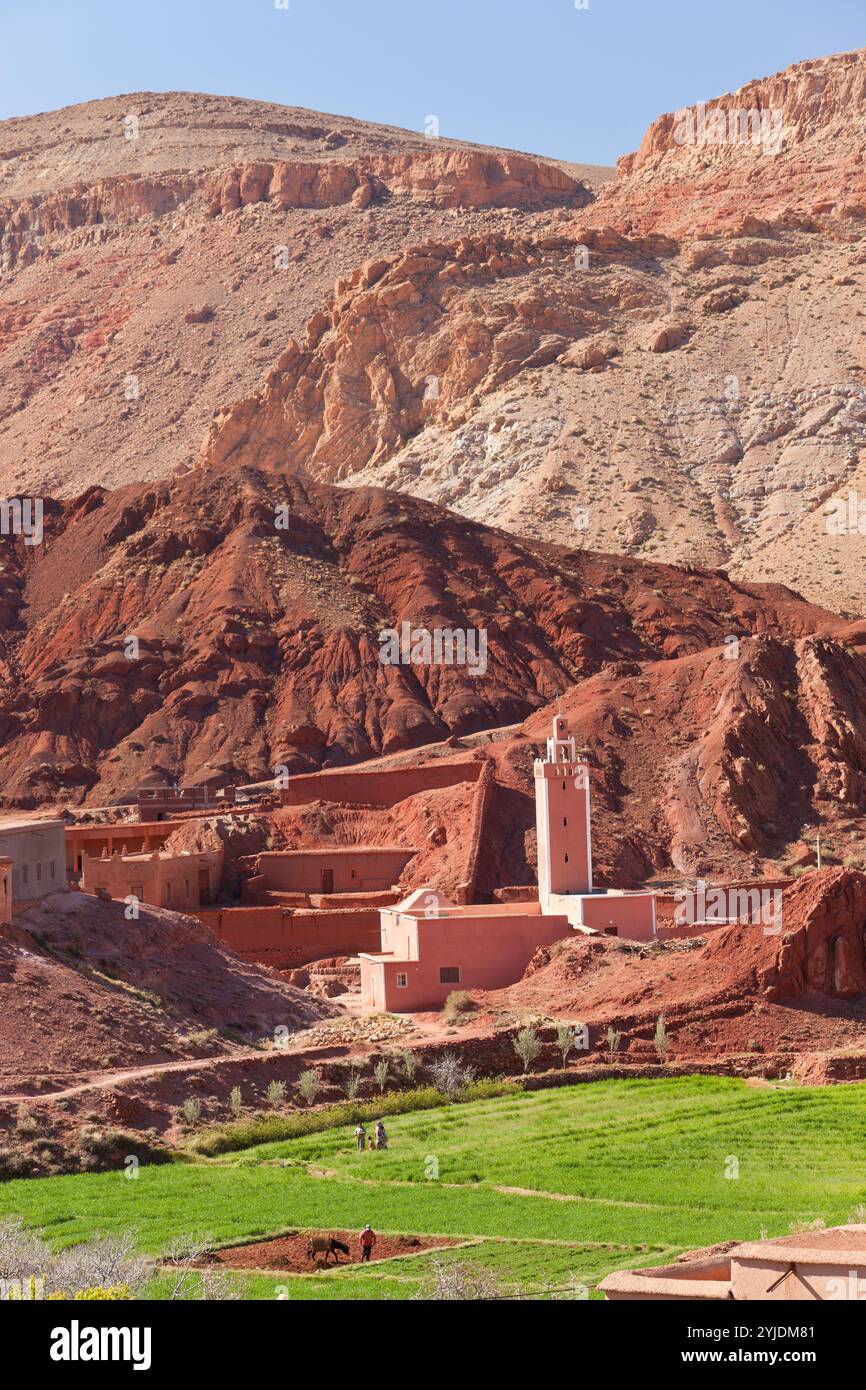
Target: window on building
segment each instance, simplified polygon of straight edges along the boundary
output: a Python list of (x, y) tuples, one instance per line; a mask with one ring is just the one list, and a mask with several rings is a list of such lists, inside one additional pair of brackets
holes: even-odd
[(22, 881), (25, 885), (28, 883), (29, 871), (29, 867), (26, 863), (22, 865)]
[(563, 827), (567, 827), (568, 822), (567, 821), (567, 817), (563, 817)]
[(458, 984), (460, 981), (460, 968), (456, 967), (440, 967), (439, 975), (441, 984)]
[(51, 860), (49, 867), (50, 873), (50, 877), (53, 881), (55, 878), (55, 860)]
[(398, 973), (396, 976), (396, 984), (398, 988), (408, 988), (408, 977), (406, 973)]
[(42, 864), (40, 860), (36, 866), (36, 876), (37, 882), (41, 882), (42, 878)]
[(191, 895), (190, 880), (186, 877), (184, 881), (185, 896), (188, 901)]
[(138, 884), (130, 884), (129, 895), (140, 901), (144, 898), (144, 885), (140, 883)]
[(567, 863), (569, 862), (569, 858), (567, 852), (564, 856), (564, 862)]
[(172, 900), (172, 886), (170, 882), (165, 885), (165, 902), (169, 904)]

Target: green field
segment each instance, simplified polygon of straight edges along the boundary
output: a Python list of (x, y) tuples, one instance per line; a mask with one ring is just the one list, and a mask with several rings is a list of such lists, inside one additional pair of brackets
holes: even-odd
[[(357, 1154), (346, 1128), (265, 1145), (218, 1160), (142, 1168), (135, 1182), (118, 1173), (16, 1181), (0, 1186), (0, 1215), (18, 1214), (57, 1244), (71, 1244), (98, 1231), (134, 1230), (142, 1251), (156, 1254), (178, 1235), (208, 1236), (216, 1243), (236, 1242), (294, 1228), (359, 1229), (368, 1220), (380, 1231), (452, 1235), (473, 1242), (444, 1256), (494, 1268), (503, 1286), (535, 1290), (575, 1279), (592, 1287), (611, 1269), (662, 1262), (679, 1250), (727, 1239), (786, 1234), (792, 1223), (824, 1219), (828, 1225), (844, 1221), (866, 1198), (866, 1086), (754, 1087), (733, 1079), (695, 1077), (656, 1081), (609, 1081), (506, 1096), (390, 1117), (388, 1152)], [(409, 1298), (425, 1282), (432, 1258), (426, 1253), (326, 1275), (244, 1278), (247, 1297), (270, 1298), (279, 1284), (290, 1298)]]

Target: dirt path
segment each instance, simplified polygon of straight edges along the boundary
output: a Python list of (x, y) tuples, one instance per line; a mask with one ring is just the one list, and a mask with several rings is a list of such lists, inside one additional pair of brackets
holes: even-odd
[[(598, 1197), (590, 1197), (579, 1194), (567, 1194), (501, 1184), (474, 1183), (468, 1184), (441, 1182), (438, 1186), (462, 1191), (470, 1186), (474, 1188), (488, 1188), (503, 1195), (526, 1196), (568, 1203), (578, 1203), (600, 1205), (612, 1207), (656, 1211), (667, 1210), (663, 1205)], [(334, 1179), (359, 1185), (410, 1188), (417, 1187), (416, 1183), (410, 1180), (369, 1177), (361, 1177), (331, 1168), (324, 1168), (314, 1164), (308, 1164), (306, 1170), (309, 1176), (323, 1180)]]
[(223, 1067), (232, 1067), (251, 1061), (261, 1065), (288, 1058), (307, 1059), (331, 1059), (349, 1052), (349, 1047), (321, 1046), (317, 1048), (265, 1052), (256, 1048), (241, 1049), (231, 1054), (195, 1059), (187, 1059), (149, 1064), (136, 1068), (88, 1074), (87, 1079), (74, 1085), (48, 1092), (5, 1092), (0, 1095), (0, 1103), (46, 1103), (149, 1078), (156, 1078), (173, 1073), (188, 1071), (218, 1070)]

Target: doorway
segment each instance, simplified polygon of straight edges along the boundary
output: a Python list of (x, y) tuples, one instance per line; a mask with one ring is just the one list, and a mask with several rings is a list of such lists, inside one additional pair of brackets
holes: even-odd
[(333, 893), (334, 883), (333, 869), (329, 868), (321, 868), (321, 891), (324, 895)]

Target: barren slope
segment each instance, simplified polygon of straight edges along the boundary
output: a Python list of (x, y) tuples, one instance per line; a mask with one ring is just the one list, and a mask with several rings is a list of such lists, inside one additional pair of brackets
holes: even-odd
[[(731, 585), (726, 577), (533, 546), (504, 532), (475, 525), (426, 503), (380, 491), (336, 488), (248, 468), (194, 471), (171, 484), (143, 485), (51, 506), (43, 546), (9, 545), (0, 596), (7, 617), (0, 643), (0, 743), (4, 750), (6, 800), (129, 798), (141, 783), (214, 779), (262, 781), (284, 763), (291, 771), (349, 762), (479, 729), (515, 723), (610, 661), (678, 656), (722, 643), (727, 635), (779, 629), (787, 636), (838, 632), (841, 620), (782, 589)], [(397, 665), (384, 662), (380, 635), (405, 623), (422, 630), (466, 633), (487, 648), (479, 662), (407, 652)]]
[[(778, 144), (678, 144), (676, 114), (660, 117), (611, 183), (597, 171), (259, 103), (204, 96), (139, 94), (2, 124), (6, 153), (0, 185), (0, 374), (10, 406), (0, 421), (0, 487), (70, 495), (85, 486), (164, 476), (199, 459), (311, 469), (321, 480), (397, 487), (533, 538), (683, 563), (724, 564), (740, 576), (783, 580), (841, 611), (861, 611), (866, 535), (828, 535), (826, 509), (833, 497), (866, 489), (863, 309), (866, 112), (863, 52), (808, 61), (707, 104), (707, 113), (779, 112)], [(125, 117), (138, 116), (137, 139), (126, 139)]]
[(56, 1085), (83, 1080), (88, 1071), (129, 1068), (188, 1058), (229, 1054), (236, 1048), (224, 1033), (228, 1029), (251, 1043), (281, 1026), (294, 1032), (336, 1012), (334, 1005), (296, 990), (263, 968), (240, 961), (197, 920), (170, 911), (142, 906), (137, 921), (126, 921), (123, 903), (100, 902), (75, 892), (52, 895), (17, 918), (15, 926), (0, 928), (0, 1088), (11, 1092), (17, 1083), (39, 1077)]

